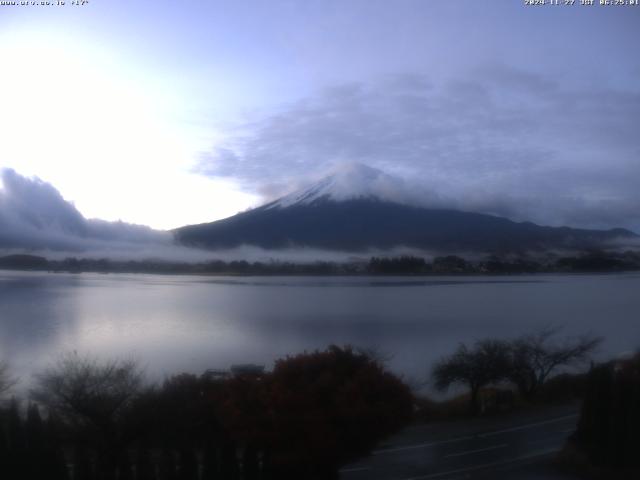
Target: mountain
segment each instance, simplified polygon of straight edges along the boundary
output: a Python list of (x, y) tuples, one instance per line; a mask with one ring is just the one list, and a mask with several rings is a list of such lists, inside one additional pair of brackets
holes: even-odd
[(335, 250), (360, 251), (372, 248), (387, 249), (400, 246), (442, 251), (515, 252), (529, 250), (601, 248), (609, 242), (638, 240), (639, 236), (625, 229), (595, 230), (540, 226), (529, 222), (518, 223), (505, 218), (485, 214), (419, 206), (418, 193), (408, 187), (403, 181), (372, 168), (356, 164), (324, 178), (310, 187), (297, 191), (261, 207), (215, 222), (183, 227), (174, 231), (175, 238), (181, 244), (211, 249), (233, 248), (242, 245), (253, 245), (269, 249), (303, 246)]
[(342, 202), (359, 199), (379, 200), (378, 201), (411, 205), (420, 203), (420, 192), (414, 190), (402, 180), (378, 170), (359, 163), (343, 165), (338, 171), (323, 178), (309, 187), (294, 192), (265, 206), (265, 208), (284, 208), (294, 206), (309, 205), (324, 201)]

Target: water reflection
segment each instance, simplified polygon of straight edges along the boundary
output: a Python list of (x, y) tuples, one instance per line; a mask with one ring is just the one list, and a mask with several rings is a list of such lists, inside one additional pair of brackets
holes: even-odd
[(603, 355), (640, 347), (636, 313), (640, 308), (640, 275), (479, 277), (375, 278), (262, 277), (236, 278), (178, 276), (17, 273), (1, 272), (0, 277), (0, 348), (22, 376), (39, 369), (57, 353), (71, 349), (103, 356), (122, 356), (139, 358), (153, 377), (184, 370), (200, 372), (208, 368), (224, 368), (234, 363), (261, 363), (269, 365), (278, 357), (335, 343), (377, 348), (392, 355), (391, 368), (414, 379), (423, 380), (434, 360), (449, 352), (460, 342), (488, 336), (511, 337), (545, 324), (565, 324), (567, 334), (579, 334), (589, 331), (606, 337)]

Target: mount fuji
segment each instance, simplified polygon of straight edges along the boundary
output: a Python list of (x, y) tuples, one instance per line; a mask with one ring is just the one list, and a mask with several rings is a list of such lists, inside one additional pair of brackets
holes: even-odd
[(425, 194), (401, 180), (376, 169), (359, 164), (353, 164), (316, 182), (309, 187), (298, 190), (268, 204), (215, 222), (182, 227), (173, 231), (176, 241), (184, 245), (209, 249), (225, 249), (247, 244), (268, 249), (281, 249), (291, 247), (308, 247), (346, 251), (364, 251), (368, 249), (386, 249), (402, 247), (449, 252), (465, 251), (474, 252), (509, 253), (530, 250), (601, 248), (614, 241), (632, 241), (640, 238), (632, 232), (624, 229), (596, 230), (541, 226), (528, 222), (516, 222), (498, 216), (440, 208), (425, 207)]
[(324, 201), (341, 202), (352, 200), (365, 199), (411, 205), (420, 203), (420, 192), (414, 191), (402, 179), (387, 174), (379, 170), (357, 163), (352, 163), (343, 166), (335, 172), (321, 179), (309, 187), (298, 190), (264, 206), (268, 208), (284, 208), (294, 206), (309, 205)]

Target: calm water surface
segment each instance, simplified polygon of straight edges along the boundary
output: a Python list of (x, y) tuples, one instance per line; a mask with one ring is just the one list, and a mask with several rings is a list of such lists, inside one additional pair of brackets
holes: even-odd
[(454, 349), (458, 342), (490, 336), (507, 338), (548, 324), (563, 325), (566, 335), (592, 332), (606, 337), (600, 356), (614, 355), (640, 347), (640, 274), (593, 275), (546, 275), (499, 277), (213, 277), (110, 274), (55, 274), (0, 271), (0, 357), (6, 357), (25, 385), (33, 373), (47, 365), (59, 352), (74, 351), (108, 357), (132, 357), (141, 361), (150, 375), (156, 378), (180, 371), (202, 372), (208, 368), (226, 368), (235, 363), (259, 363), (270, 367), (277, 357), (327, 346), (331, 343), (373, 347), (392, 355), (390, 368), (416, 382), (424, 380), (434, 360)]

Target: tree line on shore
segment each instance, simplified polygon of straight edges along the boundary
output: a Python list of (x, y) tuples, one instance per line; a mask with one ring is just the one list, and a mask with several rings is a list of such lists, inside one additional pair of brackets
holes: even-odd
[(14, 254), (0, 257), (0, 268), (8, 269), (65, 272), (128, 272), (179, 274), (226, 274), (249, 275), (419, 275), (442, 274), (502, 274), (564, 272), (607, 272), (640, 270), (640, 252), (590, 251), (570, 256), (548, 255), (543, 259), (526, 255), (490, 255), (474, 260), (466, 259), (456, 255), (438, 256), (430, 260), (415, 255), (380, 256), (343, 262), (323, 261), (297, 263), (284, 261), (251, 262), (244, 260), (225, 261), (219, 260), (191, 263), (158, 259), (148, 260), (118, 260), (69, 257), (61, 260), (51, 260), (41, 256), (25, 254)]

